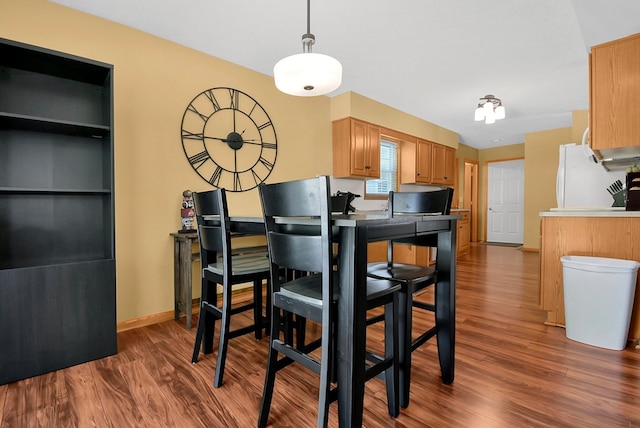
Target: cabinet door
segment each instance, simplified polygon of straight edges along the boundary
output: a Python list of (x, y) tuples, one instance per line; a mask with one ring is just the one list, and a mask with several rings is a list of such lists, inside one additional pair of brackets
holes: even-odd
[(596, 150), (634, 146), (640, 146), (640, 120), (638, 120), (638, 111), (640, 111), (640, 33), (628, 37), (593, 47), (590, 58), (590, 137), (591, 147)]
[(445, 174), (446, 184), (454, 186), (455, 180), (455, 149), (447, 147), (445, 151)]
[(411, 264), (415, 264), (416, 256), (416, 246), (412, 245), (398, 244), (394, 244), (394, 248), (393, 253), (394, 262), (400, 263)]
[(351, 124), (351, 139), (350, 143), (351, 157), (351, 175), (367, 176), (368, 170), (367, 168), (369, 163), (368, 142), (369, 137), (368, 133), (367, 124), (359, 121), (353, 120)]
[(458, 221), (458, 226), (456, 239), (457, 249), (457, 257), (468, 254), (470, 249), (470, 226), (469, 213), (467, 212), (462, 213), (463, 218)]
[(416, 159), (416, 174), (415, 181), (419, 183), (431, 183), (432, 177), (432, 157), (433, 143), (425, 140), (417, 140)]
[(421, 266), (430, 266), (430, 247), (402, 244), (394, 244), (394, 248), (393, 252), (394, 258), (394, 262), (418, 265)]
[(367, 260), (369, 263), (374, 262), (382, 262), (387, 260), (387, 241), (379, 241), (377, 242), (369, 243), (368, 246)]
[(368, 159), (366, 167), (368, 178), (379, 178), (380, 176), (380, 127), (371, 124), (367, 124), (366, 135), (367, 133), (367, 149)]
[(438, 144), (433, 144), (432, 178), (431, 182), (435, 184), (442, 184), (453, 185), (454, 179), (455, 155), (455, 150), (452, 148)]
[[(349, 163), (349, 176), (371, 178), (380, 178), (380, 128), (362, 121), (350, 119), (350, 136), (348, 144), (349, 150), (348, 156), (350, 160)], [(339, 152), (334, 152), (334, 156), (341, 156)], [(334, 165), (341, 163), (334, 161)]]

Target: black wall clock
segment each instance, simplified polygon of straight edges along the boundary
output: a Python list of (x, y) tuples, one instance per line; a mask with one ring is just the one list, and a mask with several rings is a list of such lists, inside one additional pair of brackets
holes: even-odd
[(215, 187), (237, 192), (245, 191), (255, 188), (269, 176), (275, 164), (277, 155), (277, 140), (275, 128), (269, 116), (262, 106), (253, 98), (245, 93), (236, 89), (225, 87), (216, 87), (201, 92), (189, 103), (183, 115), (181, 131), (184, 153), (190, 165), (201, 178)]

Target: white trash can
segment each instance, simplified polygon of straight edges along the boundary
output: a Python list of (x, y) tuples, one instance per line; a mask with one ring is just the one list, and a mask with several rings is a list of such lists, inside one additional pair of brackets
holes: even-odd
[(561, 260), (563, 267), (564, 296), (566, 331), (566, 337), (572, 340), (607, 349), (622, 350), (626, 345), (634, 297), (637, 274), (640, 263), (634, 261), (608, 258), (579, 256), (563, 256)]

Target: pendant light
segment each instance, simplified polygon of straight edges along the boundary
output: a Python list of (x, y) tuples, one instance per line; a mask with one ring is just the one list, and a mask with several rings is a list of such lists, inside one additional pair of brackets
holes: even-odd
[(342, 67), (339, 61), (327, 55), (312, 53), (312, 47), (315, 42), (315, 37), (310, 31), (310, 0), (307, 0), (307, 32), (302, 37), (303, 53), (289, 56), (279, 61), (274, 67), (274, 79), (276, 87), (282, 92), (296, 96), (314, 96), (323, 95), (333, 91), (341, 85), (342, 79)]

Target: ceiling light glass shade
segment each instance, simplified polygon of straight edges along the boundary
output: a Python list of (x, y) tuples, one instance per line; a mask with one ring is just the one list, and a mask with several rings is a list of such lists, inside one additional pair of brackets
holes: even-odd
[(505, 106), (499, 105), (495, 110), (495, 119), (500, 120), (500, 119), (504, 119), (506, 116)]
[(493, 108), (493, 103), (491, 102), (485, 102), (483, 106), (484, 110), (485, 110), (485, 114), (489, 114), (489, 113), (493, 114), (494, 109)]
[(484, 120), (485, 116), (484, 110), (481, 106), (477, 106), (479, 107), (475, 110), (475, 121), (480, 121)]
[(485, 124), (491, 124), (495, 123), (495, 115), (493, 114), (489, 115), (487, 115), (485, 119)]
[(274, 77), (276, 88), (285, 93), (296, 96), (316, 96), (326, 94), (335, 90), (341, 85), (342, 79), (342, 67), (339, 61), (329, 56), (310, 52), (306, 52), (300, 54), (292, 55), (282, 59), (274, 67)]

